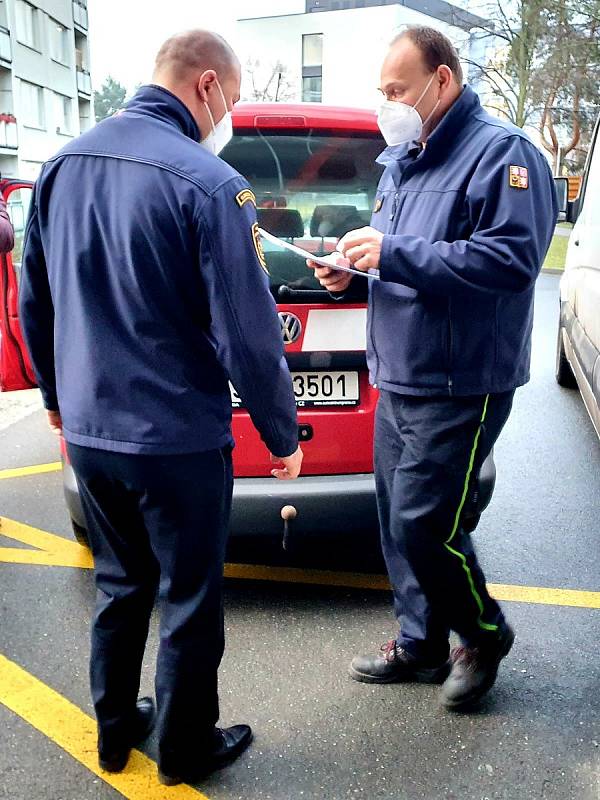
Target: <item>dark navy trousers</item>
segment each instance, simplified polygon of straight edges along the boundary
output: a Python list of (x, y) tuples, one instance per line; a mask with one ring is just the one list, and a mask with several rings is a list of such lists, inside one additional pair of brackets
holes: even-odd
[(157, 592), (160, 600), (160, 642), (155, 677), (160, 764), (164, 770), (179, 770), (194, 764), (209, 739), (219, 715), (217, 673), (224, 649), (222, 578), (233, 483), (230, 447), (195, 454), (160, 456), (122, 454), (68, 444), (68, 453), (77, 478), (94, 557), (97, 597), (92, 629), (90, 678), (92, 697), (98, 721), (100, 741), (115, 748), (126, 738), (139, 691), (140, 675), (150, 618)]
[(462, 529), (461, 520), (481, 465), (491, 450), (510, 413), (514, 392), (470, 397), (413, 397), (382, 390), (377, 407), (375, 429), (375, 475), (383, 551), (393, 591), (395, 610), (400, 626), (398, 644), (416, 657), (436, 663), (448, 657), (450, 629), (458, 633), (464, 643), (474, 645), (497, 633), (504, 620), (500, 607), (490, 596), (469, 535)]

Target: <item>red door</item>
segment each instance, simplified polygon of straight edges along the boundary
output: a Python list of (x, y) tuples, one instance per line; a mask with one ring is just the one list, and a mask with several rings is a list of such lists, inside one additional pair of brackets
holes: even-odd
[(24, 343), (18, 319), (18, 287), (25, 228), (32, 192), (33, 184), (29, 181), (13, 179), (0, 180), (0, 190), (7, 203), (8, 209), (15, 232), (15, 244), (12, 253), (0, 254), (0, 391), (8, 391), (35, 388), (36, 384)]

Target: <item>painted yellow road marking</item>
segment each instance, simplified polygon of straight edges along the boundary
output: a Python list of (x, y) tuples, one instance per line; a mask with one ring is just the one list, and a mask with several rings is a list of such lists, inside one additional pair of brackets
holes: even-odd
[(488, 584), (488, 589), (495, 599), (508, 601), (595, 609), (600, 609), (600, 592), (577, 590), (498, 584)]
[[(8, 537), (37, 549), (0, 547), (0, 562), (24, 564), (94, 569), (90, 550), (73, 541), (0, 516), (0, 535)], [(289, 567), (279, 567), (243, 564), (225, 564), (225, 576), (229, 578), (288, 583), (294, 583), (385, 591), (391, 589), (386, 576), (381, 575)], [(488, 584), (489, 591), (497, 600), (594, 609), (600, 609), (600, 592), (591, 591), (501, 584)]]
[(158, 781), (155, 763), (140, 751), (133, 750), (128, 765), (122, 773), (112, 774), (103, 772), (97, 764), (96, 731), (96, 722), (67, 699), (4, 656), (0, 654), (0, 702), (55, 743), (88, 769), (129, 800), (208, 800), (207, 796), (186, 785), (169, 788), (161, 786)]
[(0, 516), (0, 535), (10, 538), (37, 549), (32, 550), (19, 548), (0, 547), (0, 562), (53, 566), (72, 567), (92, 569), (93, 563), (91, 552), (86, 548), (71, 540)]
[[(225, 564), (225, 576), (231, 578), (345, 587), (378, 590), (390, 590), (390, 585), (386, 576), (358, 573), (340, 572), (283, 567), (258, 566), (242, 564)], [(488, 590), (497, 600), (567, 606), (596, 609), (600, 609), (600, 592), (497, 584), (488, 584)]]
[(0, 480), (53, 472), (60, 471), (62, 468), (62, 462), (52, 462), (52, 463), (9, 469), (0, 470)]

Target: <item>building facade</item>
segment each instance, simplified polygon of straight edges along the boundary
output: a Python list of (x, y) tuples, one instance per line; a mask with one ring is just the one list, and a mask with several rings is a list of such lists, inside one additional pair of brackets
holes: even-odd
[(280, 66), (283, 71), (283, 81), (271, 80), (270, 86), (283, 85), (285, 92), (276, 98), (268, 91), (265, 99), (312, 102), (373, 108), (382, 99), (377, 90), (382, 59), (392, 37), (408, 25), (426, 25), (439, 29), (454, 43), (464, 61), (464, 75), (476, 84), (476, 73), (469, 63), (484, 57), (484, 48), (489, 45), (475, 32), (483, 19), (443, 0), (405, 0), (401, 2), (386, 0), (298, 0), (296, 12), (273, 16), (238, 19), (236, 44), (246, 71), (243, 98), (251, 100), (250, 81), (253, 89), (267, 83), (272, 77), (274, 68)]
[(89, 57), (87, 0), (0, 0), (0, 176), (35, 179), (42, 163), (72, 138), (91, 126), (94, 122)]

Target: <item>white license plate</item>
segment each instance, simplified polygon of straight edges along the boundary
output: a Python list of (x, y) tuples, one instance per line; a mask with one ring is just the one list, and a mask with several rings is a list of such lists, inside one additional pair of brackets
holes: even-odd
[[(360, 403), (359, 384), (359, 372), (291, 372), (297, 407), (350, 406), (356, 406)], [(232, 404), (234, 408), (242, 407), (243, 402), (231, 386)]]

